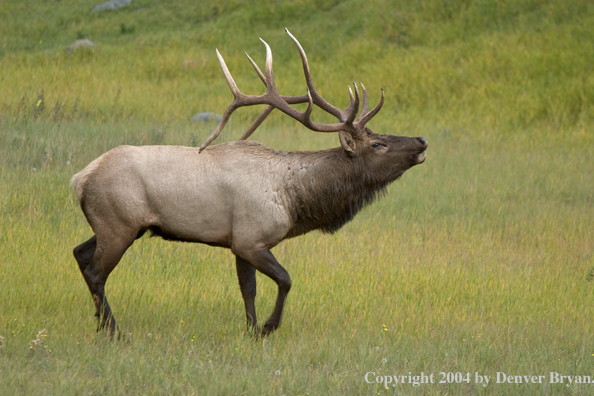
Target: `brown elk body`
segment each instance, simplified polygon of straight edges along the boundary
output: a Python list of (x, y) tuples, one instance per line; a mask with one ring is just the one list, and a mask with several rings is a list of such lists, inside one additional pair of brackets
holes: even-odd
[[(112, 335), (116, 332), (116, 323), (105, 297), (105, 282), (129, 246), (147, 231), (168, 240), (195, 242), (231, 249), (236, 257), (236, 267), (249, 325), (257, 329), (255, 305), (257, 270), (272, 278), (278, 285), (278, 295), (273, 313), (263, 326), (262, 333), (266, 334), (276, 329), (280, 324), (284, 303), (291, 286), (290, 276), (269, 250), (282, 241), (315, 230), (334, 233), (409, 168), (425, 160), (426, 139), (374, 134), (365, 124), (378, 112), (383, 100), (373, 111), (367, 112), (367, 95), (364, 90), (363, 109), (359, 118), (355, 120), (359, 105), (359, 95), (351, 96), (351, 105), (345, 110), (339, 110), (327, 103), (315, 92), (304, 53), (298, 42), (291, 36), (300, 50), (309, 90), (308, 95), (301, 97), (283, 97), (276, 92), (272, 75), (272, 58), (268, 45), (266, 76), (251, 62), (267, 87), (267, 94), (257, 97), (248, 97), (239, 92), (220, 55), (221, 66), (236, 98), (211, 138), (216, 137), (234, 110), (244, 105), (269, 104), (268, 108), (244, 136), (249, 136), (274, 107), (295, 118), (313, 130), (323, 132), (339, 132), (341, 147), (315, 152), (287, 152), (275, 150), (258, 143), (243, 140), (206, 147), (212, 138), (200, 148), (173, 146), (123, 146), (112, 149), (92, 162), (71, 180), (84, 214), (96, 235), (75, 248), (74, 255), (94, 299), (100, 329), (107, 327)], [(317, 124), (308, 119), (313, 104), (336, 116), (341, 124)], [(289, 103), (310, 102), (305, 113), (296, 112)]]

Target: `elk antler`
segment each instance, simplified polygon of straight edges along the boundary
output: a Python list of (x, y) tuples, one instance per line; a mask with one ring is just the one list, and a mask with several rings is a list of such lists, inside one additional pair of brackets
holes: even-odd
[[(276, 108), (298, 121), (311, 130), (319, 132), (332, 132), (345, 131), (357, 136), (365, 128), (365, 124), (380, 110), (384, 100), (384, 94), (382, 89), (382, 97), (379, 104), (371, 111), (367, 113), (368, 101), (367, 93), (362, 83), (363, 95), (363, 108), (359, 118), (355, 121), (359, 108), (359, 94), (357, 84), (354, 82), (355, 96), (349, 86), (350, 104), (346, 109), (342, 110), (330, 104), (319, 95), (314, 86), (305, 52), (298, 41), (286, 28), (287, 33), (296, 44), (301, 55), (307, 87), (307, 95), (297, 96), (283, 96), (278, 93), (274, 80), (272, 64), (272, 52), (269, 46), (264, 40), (260, 39), (266, 48), (266, 62), (265, 73), (262, 73), (258, 66), (246, 52), (247, 57), (266, 87), (266, 93), (259, 96), (249, 96), (240, 92), (223, 58), (217, 48), (216, 52), (218, 59), (230, 89), (234, 96), (234, 100), (224, 113), (222, 119), (217, 127), (199, 149), (200, 152), (209, 145), (220, 133), (235, 110), (240, 107), (261, 104), (268, 104), (266, 108), (242, 136), (240, 140), (247, 139), (272, 111)], [(336, 124), (320, 124), (312, 121), (310, 117), (314, 104), (336, 117), (340, 122)], [(307, 102), (308, 106), (305, 112), (299, 112), (290, 105)]]

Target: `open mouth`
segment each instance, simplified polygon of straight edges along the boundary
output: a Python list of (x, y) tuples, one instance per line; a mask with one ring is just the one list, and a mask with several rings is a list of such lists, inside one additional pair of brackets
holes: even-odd
[(421, 153), (413, 155), (411, 157), (412, 162), (416, 165), (416, 164), (420, 164), (424, 162), (426, 158), (426, 154), (425, 152), (421, 152)]

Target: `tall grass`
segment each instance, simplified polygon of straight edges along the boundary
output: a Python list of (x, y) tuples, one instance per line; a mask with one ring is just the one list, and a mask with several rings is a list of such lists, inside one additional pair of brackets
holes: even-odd
[[(428, 1), (176, 2), (134, 1), (130, 7), (113, 13), (91, 13), (88, 3), (63, 0), (57, 3), (7, 1), (0, 8), (0, 151), (0, 337), (0, 394), (248, 394), (258, 395), (379, 394), (592, 394), (592, 384), (494, 384), (497, 371), (512, 375), (594, 375), (593, 309), (594, 209), (592, 106), (593, 11), (590, 2)], [(121, 144), (174, 144), (198, 146), (213, 127), (188, 121), (198, 111), (222, 112), (231, 100), (213, 52), (215, 45), (222, 53), (243, 92), (260, 93), (264, 88), (240, 52), (246, 50), (262, 65), (264, 54), (259, 35), (272, 45), (277, 83), (283, 94), (302, 94), (304, 84), (298, 56), (282, 29), (285, 25), (299, 38), (307, 51), (316, 85), (327, 99), (345, 107), (347, 82), (362, 79), (375, 101), (382, 86), (387, 92), (386, 105), (370, 126), (377, 132), (426, 137), (430, 144), (426, 163), (407, 172), (383, 197), (334, 235), (311, 234), (282, 243), (273, 252), (294, 279), (281, 329), (267, 339), (255, 341), (248, 336), (231, 253), (221, 249), (142, 238), (131, 247), (107, 283), (107, 294), (126, 341), (109, 342), (104, 333), (94, 333), (93, 303), (70, 251), (92, 234), (68, 186), (70, 177), (103, 152)], [(278, 113), (271, 116), (253, 138), (281, 150), (310, 150), (338, 145), (336, 136), (310, 133)], [(471, 372), (472, 383), (387, 386), (364, 382), (368, 371), (382, 376), (448, 372)], [(258, 276), (257, 310), (261, 322), (272, 310), (277, 288), (269, 278)], [(220, 140), (235, 140), (260, 109), (238, 110)], [(99, 50), (64, 53), (65, 46), (83, 35), (99, 44)], [(474, 383), (474, 372), (493, 377), (487, 387)], [(43, 328), (48, 333), (30, 345)]]

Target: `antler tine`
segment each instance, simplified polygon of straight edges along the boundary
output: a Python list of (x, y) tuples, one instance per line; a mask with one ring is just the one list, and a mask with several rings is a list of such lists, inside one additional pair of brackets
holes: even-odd
[(355, 98), (353, 98), (353, 94), (351, 89), (349, 85), (349, 93), (351, 100), (351, 104), (349, 105), (350, 111), (347, 120), (345, 121), (347, 124), (351, 124), (354, 120), (357, 115), (359, 108), (359, 95), (358, 88), (356, 84), (357, 83), (353, 83), (355, 88)]
[[(348, 90), (349, 90), (349, 94), (350, 102), (349, 107), (353, 107), (355, 100), (353, 93), (350, 87), (351, 86), (347, 86)], [(357, 89), (356, 87), (355, 85), (355, 89)]]
[[(357, 107), (355, 110), (355, 100), (349, 85), (349, 92), (350, 102), (348, 106), (345, 110), (342, 110), (342, 113), (347, 115), (347, 119), (349, 119), (354, 109), (355, 113), (355, 117), (358, 110), (358, 101), (357, 103)], [(358, 89), (355, 83), (353, 82), (354, 87), (355, 85), (355, 90), (358, 91)], [(357, 95), (358, 97), (358, 93), (357, 91)]]
[(363, 83), (360, 82), (363, 92), (363, 102), (361, 112), (359, 118), (360, 119), (367, 113), (368, 107), (368, 95), (366, 89), (363, 84)]
[(273, 63), (272, 52), (270, 47), (264, 40), (260, 38), (260, 39), (266, 48), (266, 60), (265, 71), (267, 90), (269, 92), (273, 91), (276, 92), (276, 89), (274, 81), (273, 68)]
[(365, 126), (379, 111), (382, 107), (384, 103), (384, 99), (385, 97), (383, 87), (381, 90), (382, 95), (381, 96), (380, 102), (378, 104), (375, 108), (364, 115), (358, 120), (355, 123), (361, 126)]
[(253, 67), (264, 84), (266, 87), (267, 85), (266, 78), (257, 65), (249, 55), (246, 51), (245, 54)]
[(234, 97), (232, 104), (228, 107), (223, 116), (220, 122), (215, 129), (203, 144), (200, 146), (199, 151), (200, 152), (206, 148), (211, 142), (217, 138), (226, 124), (234, 110), (236, 110), (239, 106), (239, 100), (243, 95), (239, 90), (220, 52), (216, 48), (216, 53), (219, 60), (220, 65), (230, 89)]
[(239, 139), (240, 140), (247, 140), (251, 135), (262, 123), (270, 113), (274, 110), (274, 106), (270, 105), (268, 105), (265, 109), (257, 118), (252, 124), (244, 133)]
[(216, 53), (221, 67), (227, 82), (234, 96), (241, 95), (241, 94), (223, 58), (218, 49), (216, 49)]
[(345, 122), (350, 112), (350, 106), (346, 110), (342, 110), (332, 105), (324, 99), (322, 97), (316, 90), (313, 83), (306, 54), (298, 40), (285, 28), (286, 32), (296, 45), (301, 57), (307, 86), (311, 93), (314, 103), (322, 109), (336, 117), (341, 122)]
[(234, 101), (230, 107), (226, 110), (220, 122), (216, 128), (202, 145), (200, 146), (199, 151), (200, 152), (206, 148), (209, 144), (217, 138), (226, 124), (230, 117), (233, 112), (237, 107), (233, 105), (237, 102)]

